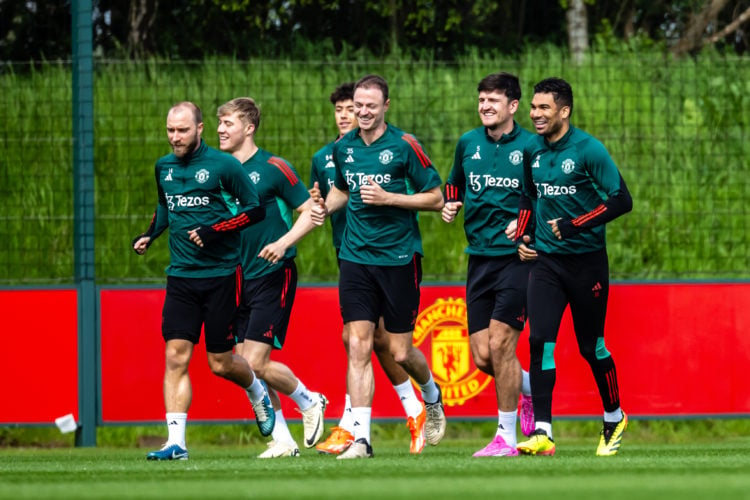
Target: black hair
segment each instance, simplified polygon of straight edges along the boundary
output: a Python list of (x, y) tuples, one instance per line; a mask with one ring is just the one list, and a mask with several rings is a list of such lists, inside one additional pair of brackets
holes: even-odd
[(330, 96), (330, 102), (335, 105), (338, 102), (349, 100), (353, 99), (355, 85), (354, 82), (346, 82), (338, 86)]
[(572, 114), (573, 108), (573, 92), (569, 83), (560, 78), (553, 77), (542, 80), (534, 86), (534, 93), (547, 93), (552, 94), (554, 102), (560, 107), (567, 106), (570, 108), (570, 114)]
[(509, 101), (520, 100), (522, 95), (518, 77), (509, 73), (503, 72), (491, 74), (483, 78), (479, 83), (477, 88), (478, 92), (503, 91)]

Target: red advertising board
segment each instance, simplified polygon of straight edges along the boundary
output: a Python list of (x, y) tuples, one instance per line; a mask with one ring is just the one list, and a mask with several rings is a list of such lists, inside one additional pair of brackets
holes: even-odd
[(2, 290), (0, 294), (0, 306), (5, 327), (0, 358), (0, 423), (37, 424), (50, 424), (58, 417), (71, 413), (78, 417), (78, 352), (77, 329), (77, 296), (75, 290)]
[[(619, 284), (611, 287), (606, 342), (616, 361), (623, 406), (633, 416), (750, 414), (750, 384), (742, 372), (750, 359), (750, 338), (743, 333), (750, 327), (750, 286), (738, 284)], [(101, 294), (102, 416), (104, 422), (155, 421), (163, 420), (162, 379), (164, 365), (163, 344), (159, 331), (163, 290), (103, 290)], [(495, 417), (497, 409), (492, 381), (477, 370), (471, 359), (465, 320), (464, 288), (460, 286), (428, 286), (423, 286), (421, 310), (414, 337), (442, 387), (448, 417)], [(341, 338), (341, 325), (336, 287), (299, 287), (285, 348), (272, 356), (289, 365), (298, 377), (312, 390), (323, 392), (331, 400), (328, 415), (336, 420), (344, 405), (346, 360)], [(600, 416), (599, 397), (588, 367), (578, 353), (569, 313), (565, 315), (554, 356), (558, 370), (553, 409), (556, 416)], [(195, 351), (190, 371), (194, 390), (190, 420), (216, 421), (239, 420), (253, 418), (245, 393), (230, 383), (213, 376), (208, 369), (202, 344)], [(373, 418), (403, 419), (403, 410), (389, 382), (374, 360), (376, 379)], [(528, 332), (524, 331), (517, 350), (523, 366), (528, 367)], [(282, 398), (286, 417), (293, 420), (299, 416), (288, 398)]]
[[(605, 340), (616, 361), (623, 406), (633, 416), (667, 416), (750, 415), (750, 378), (745, 374), (750, 358), (750, 288), (749, 284), (615, 284), (611, 288)], [(6, 333), (0, 356), (0, 424), (51, 424), (55, 418), (70, 413), (78, 417), (78, 346), (76, 290), (0, 290)], [(163, 289), (104, 289), (100, 291), (101, 418), (104, 423), (137, 422), (159, 422), (163, 420), (162, 380), (164, 367), (164, 345), (160, 332)], [(422, 290), (422, 303), (414, 337), (442, 387), (449, 418), (494, 418), (497, 412), (492, 380), (477, 371), (469, 354), (463, 286), (424, 286)], [(299, 287), (285, 349), (273, 353), (274, 358), (286, 362), (310, 389), (323, 392), (332, 401), (327, 414), (333, 421), (339, 417), (344, 405), (346, 360), (341, 338), (341, 324), (336, 287)], [(555, 351), (557, 379), (554, 396), (554, 412), (557, 417), (601, 415), (598, 395), (588, 367), (577, 351), (570, 316), (565, 314)], [(254, 418), (243, 390), (209, 373), (203, 344), (196, 347), (190, 371), (194, 392), (190, 421), (240, 421)], [(389, 382), (374, 360), (376, 389), (372, 416), (383, 419), (402, 419), (403, 410)], [(517, 350), (523, 366), (528, 367), (528, 333), (524, 331)], [(282, 398), (287, 419), (300, 418), (289, 399)]]

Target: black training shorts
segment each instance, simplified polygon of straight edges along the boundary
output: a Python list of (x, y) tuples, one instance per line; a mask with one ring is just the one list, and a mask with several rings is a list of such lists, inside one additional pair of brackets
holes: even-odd
[(517, 255), (513, 255), (494, 257), (470, 255), (468, 264), (466, 294), (467, 298), (467, 305), (468, 327), (469, 334), (488, 328), (491, 319), (502, 322), (519, 331), (523, 329), (526, 319), (526, 293), (529, 276), (530, 264), (520, 261)]
[(223, 353), (232, 350), (235, 343), (233, 321), (237, 308), (237, 288), (238, 280), (236, 272), (226, 277), (204, 278), (184, 278), (167, 276), (166, 296), (162, 316), (162, 334), (165, 340), (176, 339), (190, 340), (194, 345), (200, 341), (201, 327), (204, 327), (207, 353)]
[(267, 275), (244, 281), (242, 288), (242, 294), (236, 323), (236, 330), (238, 337), (238, 342), (248, 340), (266, 343), (277, 349), (281, 349), (284, 344), (297, 287), (297, 268), (293, 259), (287, 259), (280, 268)]
[(391, 333), (407, 333), (413, 331), (419, 309), (420, 295), (420, 285), (422, 277), (421, 258), (420, 254), (415, 254), (411, 262), (400, 266), (382, 266), (359, 264), (344, 260), (340, 260), (339, 298), (342, 316), (344, 323), (362, 320), (370, 321), (377, 325), (380, 317), (383, 317), (385, 330)]

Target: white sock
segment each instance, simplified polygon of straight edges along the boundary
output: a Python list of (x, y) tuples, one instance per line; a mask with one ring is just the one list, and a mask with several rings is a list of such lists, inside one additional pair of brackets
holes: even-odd
[(187, 413), (176, 413), (168, 412), (166, 414), (166, 418), (168, 430), (168, 436), (167, 445), (176, 444), (186, 450), (185, 432), (186, 428)]
[(300, 410), (306, 410), (313, 406), (315, 399), (313, 399), (313, 395), (306, 387), (302, 382), (298, 380), (297, 388), (288, 396), (293, 400), (294, 400)]
[(352, 433), (353, 435), (354, 421), (352, 415), (351, 399), (349, 394), (346, 394), (345, 403), (345, 408), (341, 418), (338, 426)]
[(498, 410), (498, 426), (496, 434), (502, 437), (507, 444), (512, 447), (516, 447), (516, 411), (506, 412)]
[(369, 444), (370, 442), (370, 431), (371, 407), (353, 407), (351, 409), (353, 421), (354, 435), (355, 440), (362, 438), (366, 439)]
[(423, 401), (426, 403), (433, 403), (437, 402), (440, 396), (438, 389), (435, 383), (432, 374), (430, 372), (428, 381), (424, 384), (419, 384), (421, 390)]
[(247, 393), (248, 397), (251, 402), (257, 402), (261, 400), (265, 392), (265, 388), (258, 377), (254, 377), (253, 383), (245, 389)]
[(611, 423), (616, 423), (623, 419), (623, 415), (622, 411), (619, 406), (617, 409), (611, 412), (604, 412), (604, 416), (603, 421)]
[(275, 422), (273, 430), (271, 436), (274, 441), (282, 443), (295, 443), (284, 417), (282, 410), (275, 410)]
[(552, 431), (552, 427), (550, 422), (546, 422), (536, 421), (535, 424), (535, 430), (538, 429), (544, 430), (549, 438), (553, 439)]
[(411, 417), (416, 419), (422, 410), (422, 404), (417, 397), (412, 384), (408, 378), (407, 381), (401, 384), (393, 386), (399, 397), (407, 417)]
[(531, 394), (530, 376), (528, 371), (522, 369), (522, 380), (521, 393), (526, 396), (530, 396)]

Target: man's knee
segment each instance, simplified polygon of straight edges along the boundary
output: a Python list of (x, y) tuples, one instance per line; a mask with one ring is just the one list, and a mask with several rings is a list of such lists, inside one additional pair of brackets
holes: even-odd
[(373, 342), (371, 338), (364, 337), (356, 335), (350, 335), (349, 340), (349, 355), (350, 359), (358, 361), (369, 359), (373, 351)]
[(191, 342), (184, 340), (171, 340), (167, 342), (165, 349), (165, 357), (166, 369), (169, 371), (178, 371), (187, 370), (190, 360), (193, 346)]
[(227, 378), (232, 371), (233, 359), (232, 360), (233, 355), (231, 351), (226, 353), (209, 353), (208, 360), (209, 367), (212, 373), (220, 377)]
[(264, 379), (265, 371), (270, 360), (271, 346), (261, 342), (246, 340), (241, 345), (241, 349), (237, 350), (241, 353), (241, 357), (249, 364), (250, 368), (258, 378)]
[(478, 369), (484, 373), (491, 375), (495, 375), (492, 369), (491, 351), (489, 341), (489, 332), (487, 328), (474, 332), (470, 336), (470, 348), (473, 360)]
[(411, 335), (403, 334), (391, 335), (389, 344), (391, 354), (396, 362), (403, 365), (411, 360), (413, 353), (417, 349), (413, 344)]
[(390, 354), (390, 342), (388, 336), (383, 332), (379, 330), (376, 330), (373, 341), (373, 349), (379, 356), (383, 354)]

